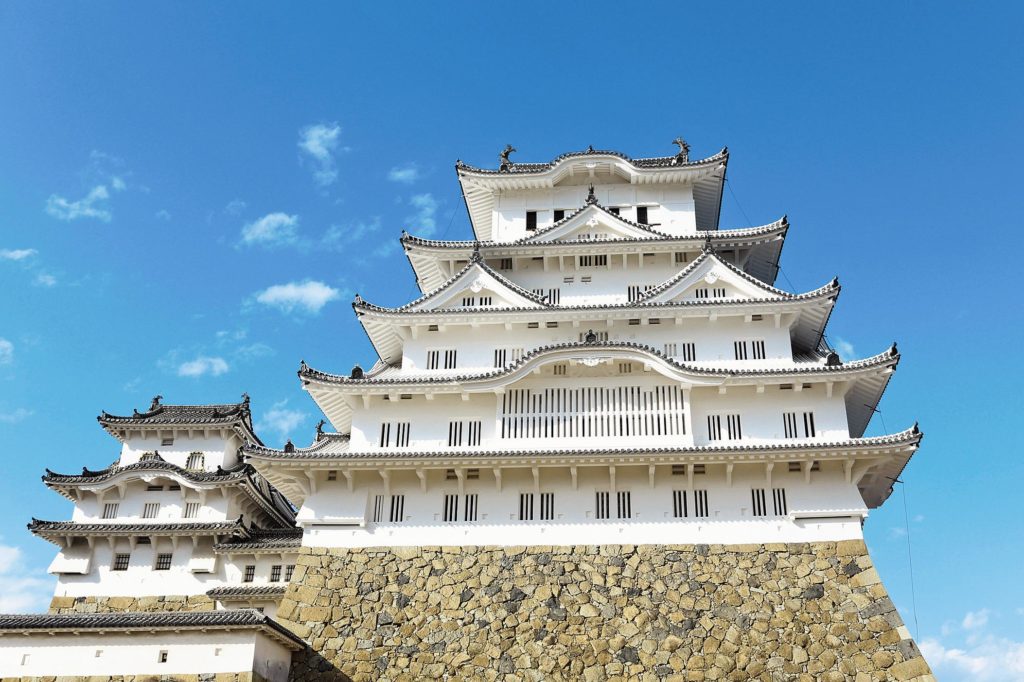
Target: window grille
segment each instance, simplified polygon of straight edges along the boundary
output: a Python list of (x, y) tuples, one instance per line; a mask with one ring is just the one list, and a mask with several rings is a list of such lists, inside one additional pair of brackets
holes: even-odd
[(270, 582), (280, 582), (282, 574), (282, 565), (273, 565), (271, 568), (270, 578)]
[(816, 434), (815, 422), (813, 412), (803, 412), (802, 419), (798, 419), (797, 413), (793, 412), (788, 412), (783, 414), (784, 428), (784, 437), (789, 439), (800, 438), (800, 425), (803, 427), (802, 433), (804, 438), (814, 438)]
[(691, 342), (685, 342), (680, 344), (680, 359), (686, 362), (695, 362), (695, 343)]
[(187, 458), (186, 468), (192, 470), (201, 470), (204, 468), (205, 460), (203, 453), (193, 452)]
[(287, 565), (285, 568), (285, 572), (284, 581), (291, 581), (295, 569), (295, 565)]
[(767, 515), (765, 488), (754, 488), (751, 490), (752, 498), (752, 515), (756, 517), (763, 517)]
[(246, 565), (244, 569), (243, 582), (250, 583), (254, 581), (255, 571), (255, 565)]
[(631, 495), (630, 491), (617, 491), (617, 518), (622, 519), (628, 519), (632, 517), (631, 512)]
[(478, 494), (465, 494), (464, 515), (463, 520), (467, 522), (473, 522), (477, 521), (478, 513)]
[(675, 343), (665, 343), (663, 349), (663, 354), (669, 357), (674, 357), (678, 355), (678, 345)]
[(627, 374), (632, 373), (633, 366), (631, 362), (618, 363), (618, 368), (619, 374)]
[(787, 508), (786, 493), (784, 488), (773, 488), (773, 511), (775, 516), (785, 516), (788, 512)]
[(407, 422), (382, 422), (379, 443), (380, 447), (408, 447), (410, 440), (410, 424)]
[[(738, 440), (742, 438), (742, 432), (740, 415), (736, 414), (731, 414), (727, 415), (709, 415), (707, 419), (708, 423), (708, 439), (711, 441), (728, 440)], [(723, 417), (725, 417), (725, 427), (723, 430)]]
[(700, 489), (698, 490), (694, 490), (694, 516), (700, 518), (709, 517), (708, 504), (708, 493), (706, 489)]
[(595, 512), (596, 519), (608, 519), (610, 510), (610, 493), (606, 491), (596, 491)]
[(558, 321), (549, 321), (545, 323), (545, 327), (548, 328), (556, 328), (560, 327)]
[(452, 369), (456, 367), (457, 361), (457, 349), (433, 349), (427, 351), (427, 370), (446, 369)]
[(519, 521), (532, 521), (534, 518), (534, 493), (521, 493), (519, 497)]
[(669, 436), (686, 434), (682, 392), (679, 386), (617, 386), (613, 387), (599, 387), (512, 389), (502, 395), (500, 412), (501, 426), (500, 438), (551, 438)]
[(565, 376), (567, 373), (567, 365), (564, 363), (560, 363), (553, 366), (553, 374), (557, 376)]
[(157, 452), (144, 452), (140, 457), (140, 461), (151, 461), (157, 458)]
[(171, 438), (162, 438), (161, 441), (161, 446), (164, 447), (173, 446), (174, 442), (174, 437), (169, 437)]
[(687, 492), (684, 490), (672, 490), (673, 504), (673, 518), (684, 518), (688, 516), (687, 497)]
[(102, 517), (104, 519), (113, 519), (118, 516), (119, 504), (117, 503), (106, 503), (103, 508)]
[(499, 368), (506, 366), (507, 364), (514, 363), (520, 360), (523, 354), (523, 348), (513, 347), (515, 348), (499, 348), (494, 350), (494, 367)]
[[(609, 331), (596, 331), (592, 333), (596, 336), (596, 342), (607, 342), (609, 339)], [(589, 332), (580, 332), (579, 335), (579, 342), (586, 342), (586, 337)]]
[(449, 422), (448, 439), (448, 447), (458, 447), (463, 445), (474, 446), (480, 445), (481, 441), (482, 421), (453, 421)]
[(154, 570), (168, 570), (171, 568), (172, 560), (172, 553), (161, 553), (157, 555)]
[(146, 490), (147, 492), (156, 491), (163, 491), (165, 486), (161, 485), (147, 485)]
[(678, 264), (681, 263), (688, 263), (688, 254), (684, 252), (674, 252), (674, 262)]
[(560, 305), (560, 289), (558, 288), (548, 289), (546, 299), (548, 304), (555, 305)]
[(374, 497), (373, 518), (373, 523), (382, 523), (384, 516), (384, 495), (377, 495)]
[(513, 269), (513, 258), (501, 258), (500, 261), (499, 269), (505, 271)]
[(743, 341), (734, 341), (734, 356), (736, 360), (748, 360), (748, 351), (747, 342)]
[(480, 296), (480, 306), (484, 307), (493, 305), (493, 296)]
[(563, 283), (568, 283), (566, 284), (572, 283), (576, 280), (574, 276), (568, 276), (563, 278)]
[(765, 340), (755, 340), (751, 342), (753, 359), (758, 360), (762, 360), (766, 358), (765, 345)]
[(405, 495), (391, 495), (391, 501), (389, 519), (389, 523), (400, 523), (404, 521), (404, 503)]
[(128, 569), (130, 561), (130, 553), (115, 553), (112, 568), (113, 571), (125, 571)]
[(458, 495), (449, 494), (444, 496), (443, 517), (443, 521), (447, 523), (451, 523), (458, 520)]
[(608, 262), (608, 257), (605, 253), (600, 255), (585, 255), (579, 256), (579, 267), (590, 267), (607, 266)]
[(554, 493), (540, 493), (540, 519), (543, 521), (547, 521), (554, 520)]
[(812, 438), (816, 436), (816, 432), (813, 412), (803, 412), (804, 436), (808, 438)]
[(185, 506), (184, 514), (184, 518), (196, 518), (198, 517), (201, 506), (200, 502), (187, 502)]
[(150, 519), (157, 518), (160, 510), (160, 503), (147, 503), (144, 505), (142, 518)]
[(476, 305), (476, 297), (472, 296), (464, 296), (462, 299), (462, 307), (472, 307)]
[(480, 477), (480, 470), (476, 468), (466, 469), (466, 480), (478, 480)]

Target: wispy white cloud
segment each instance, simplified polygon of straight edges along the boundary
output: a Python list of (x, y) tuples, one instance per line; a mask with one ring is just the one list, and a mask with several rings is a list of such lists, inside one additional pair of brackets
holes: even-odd
[(0, 593), (0, 613), (29, 612), (43, 612), (48, 605), (53, 592), (53, 580), (37, 576), (46, 574), (40, 569), (33, 570), (26, 567), (24, 556), (20, 548), (0, 543), (0, 575), (4, 588)]
[(378, 215), (367, 221), (360, 221), (344, 226), (334, 225), (330, 226), (321, 239), (321, 245), (326, 248), (337, 251), (345, 251), (361, 243), (365, 238), (375, 235), (381, 227), (381, 220)]
[(227, 215), (237, 216), (241, 214), (247, 206), (246, 202), (240, 199), (234, 199), (227, 204), (223, 210)]
[(20, 261), (34, 256), (38, 253), (36, 249), (0, 249), (0, 260)]
[(335, 122), (309, 125), (300, 130), (298, 145), (300, 152), (314, 164), (313, 178), (319, 186), (325, 187), (333, 183), (337, 179), (338, 173), (335, 160), (335, 154), (340, 143), (341, 127)]
[(258, 420), (255, 425), (257, 432), (266, 431), (274, 432), (283, 440), (309, 417), (302, 411), (287, 409), (287, 400), (273, 404)]
[(978, 682), (1007, 682), (1024, 680), (1024, 642), (989, 636), (966, 644), (961, 647), (945, 645), (936, 639), (929, 638), (920, 642), (920, 648), (925, 658), (936, 673), (962, 674), (967, 679)]
[(395, 182), (407, 184), (412, 184), (421, 178), (420, 172), (416, 164), (410, 163), (394, 167), (388, 173), (388, 180)]
[(213, 376), (219, 376), (229, 371), (229, 365), (222, 357), (199, 356), (192, 360), (181, 363), (177, 369), (178, 376), (196, 378), (208, 375)]
[(0, 422), (10, 424), (18, 423), (27, 419), (33, 415), (34, 411), (23, 408), (17, 408), (11, 411), (4, 411), (0, 412)]
[(259, 342), (254, 343), (241, 346), (235, 349), (234, 354), (237, 359), (241, 361), (249, 361), (274, 355), (275, 351), (269, 345)]
[(966, 613), (961, 623), (962, 627), (967, 630), (976, 630), (984, 627), (988, 624), (990, 612), (989, 609), (982, 609)]
[(857, 358), (853, 344), (846, 340), (840, 337), (837, 337), (834, 342), (834, 346), (841, 359), (846, 362), (856, 359)]
[(14, 346), (12, 342), (0, 336), (0, 365), (11, 364), (14, 358)]
[(340, 297), (340, 291), (322, 282), (311, 280), (274, 285), (256, 294), (255, 300), (260, 303), (289, 313), (297, 310), (312, 314), (318, 313), (326, 304)]
[(299, 223), (299, 216), (286, 214), (282, 212), (273, 212), (243, 226), (241, 233), (242, 244), (250, 245), (275, 246), (293, 244), (298, 240), (297, 228)]
[(51, 274), (43, 272), (38, 272), (34, 280), (35, 286), (47, 287), (47, 288), (55, 286), (57, 283), (57, 279)]
[(112, 212), (106, 205), (106, 200), (109, 199), (110, 193), (105, 185), (97, 185), (91, 189), (87, 195), (81, 199), (75, 201), (71, 201), (54, 193), (47, 199), (46, 212), (50, 215), (60, 220), (71, 221), (81, 218), (94, 218), (108, 223), (112, 218)]
[(409, 205), (415, 209), (415, 213), (407, 218), (419, 235), (425, 237), (430, 237), (436, 232), (436, 213), (440, 203), (429, 193), (424, 193), (411, 196), (408, 201)]

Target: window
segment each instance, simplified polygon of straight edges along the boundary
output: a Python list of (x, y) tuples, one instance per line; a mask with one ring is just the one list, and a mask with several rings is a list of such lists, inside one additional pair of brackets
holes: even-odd
[(631, 493), (628, 491), (617, 491), (617, 518), (622, 519), (626, 519), (631, 518)]
[(285, 568), (285, 573), (284, 580), (289, 581), (291, 580), (295, 569), (295, 565), (287, 565)]
[(554, 493), (540, 493), (540, 520), (545, 521), (554, 520)]
[(526, 231), (536, 231), (537, 227), (537, 211), (526, 211)]
[(160, 510), (160, 503), (147, 503), (144, 505), (142, 518), (150, 519), (157, 518)]
[(674, 252), (674, 262), (678, 264), (684, 263), (688, 263), (688, 255), (684, 252)]
[[(801, 422), (795, 412), (788, 412), (783, 414), (784, 428), (784, 438), (800, 438), (800, 433), (799, 427)], [(815, 422), (813, 412), (804, 412), (802, 415), (803, 437), (808, 438), (813, 438), (816, 434)]]
[(168, 650), (160, 650), (158, 656), (158, 663), (166, 663), (168, 660)]
[(644, 225), (648, 224), (648, 207), (644, 206), (636, 206), (636, 222)]
[(560, 302), (560, 289), (556, 288), (548, 290), (546, 299), (548, 304), (554, 305), (558, 305)]
[(581, 282), (584, 283), (591, 283), (592, 281), (592, 276), (586, 275), (588, 276), (581, 276)]
[(549, 321), (545, 323), (545, 327), (548, 328), (558, 328), (559, 324), (557, 321)]
[(621, 207), (611, 207), (607, 210), (614, 215), (619, 216), (621, 212)]
[(105, 503), (103, 507), (102, 518), (105, 519), (113, 519), (118, 516), (119, 504), (117, 503)]
[(155, 491), (163, 491), (164, 488), (163, 485), (147, 485), (146, 490), (146, 491), (150, 492)]
[(168, 486), (168, 490), (171, 491), (180, 491), (182, 487), (178, 484), (173, 483)]
[(112, 566), (112, 571), (125, 571), (129, 568), (130, 557), (130, 553), (116, 553), (114, 556), (114, 560)]
[(427, 351), (427, 370), (444, 369), (452, 369), (456, 367), (457, 355), (457, 350), (453, 349), (436, 349)]
[(765, 489), (761, 488), (754, 488), (752, 491), (752, 515), (756, 517), (762, 517), (767, 515)]
[(519, 497), (519, 521), (532, 521), (534, 518), (534, 493), (521, 493)]
[(706, 489), (701, 489), (699, 490), (694, 490), (694, 516), (700, 518), (709, 517), (708, 504), (708, 494)]
[(328, 470), (326, 478), (327, 481), (337, 481), (337, 470)]
[(765, 345), (765, 340), (754, 340), (751, 342), (752, 350), (752, 357), (756, 360), (762, 360), (766, 358)]
[(384, 517), (384, 495), (377, 495), (374, 497), (373, 518), (373, 523), (381, 523)]
[(691, 342), (684, 342), (680, 344), (680, 352), (679, 356), (683, 361), (690, 362), (695, 361), (695, 343)]
[(736, 360), (745, 360), (749, 359), (762, 360), (766, 358), (764, 340), (754, 340), (750, 341), (743, 340), (734, 342), (734, 355)]
[[(609, 337), (609, 332), (605, 331), (598, 331), (594, 333), (597, 342), (604, 342), (608, 341)], [(587, 336), (589, 332), (581, 332), (579, 335), (579, 342), (585, 342)]]
[(473, 522), (477, 521), (478, 511), (478, 494), (465, 494), (464, 517), (464, 521), (469, 522)]
[(499, 269), (505, 271), (513, 269), (513, 258), (500, 258)]
[(201, 502), (187, 502), (185, 506), (184, 513), (184, 518), (197, 518), (201, 507)]
[(669, 357), (675, 357), (678, 353), (678, 344), (674, 343), (665, 343), (663, 349), (663, 354)]
[(443, 519), (444, 522), (449, 523), (454, 522), (458, 520), (458, 495), (449, 494), (444, 496)]
[(579, 257), (579, 267), (590, 267), (607, 266), (608, 262), (608, 256), (606, 255), (585, 255)]
[(633, 366), (630, 362), (618, 363), (618, 368), (619, 374), (627, 374), (632, 373)]
[(466, 469), (466, 480), (479, 480), (480, 476), (480, 470), (477, 468)]
[(553, 374), (556, 376), (566, 376), (567, 372), (567, 365), (564, 363), (560, 363), (553, 366)]
[(154, 569), (159, 571), (171, 569), (172, 557), (172, 553), (158, 553), (156, 559)]
[(788, 513), (787, 508), (786, 493), (784, 488), (773, 488), (773, 512), (775, 516), (784, 516)]
[(280, 582), (282, 575), (282, 565), (274, 565), (271, 567), (270, 580), (272, 582)]
[(523, 354), (523, 348), (500, 348), (494, 350), (494, 367), (499, 368), (506, 366), (507, 364), (516, 362), (520, 360)]
[(575, 279), (575, 277), (573, 276), (563, 277), (563, 283), (569, 284), (574, 283)]
[[(736, 414), (729, 415), (708, 415), (708, 437), (710, 441), (727, 440), (737, 440), (742, 438), (742, 433), (740, 415)], [(723, 416), (725, 417), (725, 428), (723, 431)]]
[(463, 445), (474, 446), (480, 445), (481, 439), (482, 421), (454, 421), (449, 423), (448, 440), (449, 447), (458, 447)]
[(389, 522), (394, 523), (401, 523), (404, 519), (404, 495), (392, 495), (391, 500), (389, 519)]
[(410, 440), (410, 424), (407, 422), (384, 422), (381, 426), (380, 438), (379, 443), (380, 447), (408, 447)]
[(564, 219), (566, 211), (563, 209), (554, 209), (553, 214), (553, 218), (554, 222), (558, 222)]
[(158, 457), (156, 452), (144, 452), (140, 457), (140, 461), (149, 461), (154, 460)]
[(255, 574), (255, 565), (246, 565), (244, 569), (243, 582), (249, 583), (253, 582)]
[(596, 505), (595, 515), (597, 519), (609, 519), (609, 511), (610, 493), (606, 491), (598, 491), (596, 494), (596, 498), (595, 507)]
[(684, 490), (672, 490), (673, 504), (673, 518), (684, 518), (688, 516), (687, 499), (687, 492)]
[(635, 301), (640, 299), (645, 294), (653, 289), (656, 285), (647, 284), (642, 285), (629, 285), (627, 288), (627, 299), (630, 301)]
[(171, 438), (162, 438), (161, 441), (161, 445), (162, 447), (173, 446), (174, 442), (174, 437), (169, 437)]
[(186, 468), (196, 470), (200, 470), (204, 468), (204, 455), (199, 452), (193, 452), (188, 456)]
[(703, 287), (695, 289), (695, 298), (699, 299), (720, 298), (724, 298), (726, 294), (725, 288), (712, 288)]

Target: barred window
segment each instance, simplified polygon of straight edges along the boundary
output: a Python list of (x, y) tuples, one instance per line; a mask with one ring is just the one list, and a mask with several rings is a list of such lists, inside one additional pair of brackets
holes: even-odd
[[(740, 414), (730, 414), (728, 415), (708, 415), (708, 438), (711, 441), (728, 440), (738, 440), (742, 438), (742, 431)], [(723, 430), (723, 418), (725, 427)]]
[(444, 496), (443, 517), (443, 521), (447, 523), (457, 522), (458, 518), (458, 510), (459, 496), (454, 494), (448, 494)]
[(154, 570), (168, 570), (171, 568), (172, 558), (172, 553), (159, 553), (157, 555)]
[(155, 518), (159, 515), (160, 507), (160, 503), (146, 503), (143, 509), (143, 513), (142, 517), (147, 519), (151, 519)]
[(205, 459), (203, 453), (197, 452), (192, 452), (187, 459), (186, 468), (192, 470), (200, 470), (204, 468)]
[(519, 521), (532, 521), (534, 518), (534, 493), (521, 493), (519, 497)]
[(201, 507), (201, 504), (198, 502), (187, 502), (185, 506), (184, 514), (184, 518), (197, 518)]
[(610, 493), (606, 491), (596, 491), (595, 512), (596, 519), (608, 519), (610, 510)]
[(244, 569), (243, 582), (250, 583), (254, 581), (255, 573), (255, 565), (246, 565)]
[(752, 496), (752, 515), (756, 517), (763, 517), (767, 515), (765, 488), (755, 488), (751, 490)]
[(270, 582), (280, 582), (282, 574), (282, 565), (272, 565), (271, 569), (270, 578)]
[(291, 580), (295, 569), (295, 565), (287, 565), (285, 568), (284, 580), (289, 581)]
[(112, 571), (125, 571), (128, 569), (130, 561), (130, 553), (116, 553), (114, 556), (114, 560), (112, 566)]
[(389, 518), (389, 522), (394, 523), (401, 523), (404, 519), (404, 495), (391, 495), (391, 501)]
[(547, 521), (554, 520), (554, 493), (549, 492), (540, 494), (540, 519), (543, 521)]
[(432, 349), (427, 351), (427, 370), (446, 369), (452, 369), (456, 367), (457, 363), (457, 349)]
[(119, 504), (117, 503), (105, 503), (103, 507), (102, 518), (105, 519), (113, 519), (118, 516)]
[(694, 516), (700, 518), (707, 517), (709, 516), (708, 495), (708, 491), (705, 489), (700, 489), (698, 490), (694, 490)]
[(373, 522), (378, 523), (382, 522), (384, 515), (384, 495), (377, 495), (374, 497), (373, 518)]
[(786, 497), (786, 492), (784, 488), (773, 488), (773, 511), (776, 516), (784, 516), (788, 513)]
[(410, 440), (410, 423), (406, 422), (382, 422), (379, 443), (380, 447), (408, 447)]
[(478, 494), (467, 494), (465, 496), (464, 513), (463, 520), (467, 522), (473, 522), (477, 521), (478, 513)]
[(631, 512), (631, 493), (628, 491), (617, 491), (617, 518), (622, 519), (628, 519), (632, 517)]
[(673, 518), (684, 518), (688, 516), (687, 497), (687, 492), (684, 490), (672, 490), (673, 508)]

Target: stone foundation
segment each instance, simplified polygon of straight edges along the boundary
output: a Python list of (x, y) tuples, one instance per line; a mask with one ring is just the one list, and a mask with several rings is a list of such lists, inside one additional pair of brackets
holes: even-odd
[(648, 546), (502, 547), (452, 547), (341, 549), (302, 548), (293, 579), (276, 617), (310, 643), (313, 649), (294, 655), (292, 680), (415, 680), (429, 678), (504, 680), (582, 679), (587, 681), (621, 679), (809, 681), (935, 680), (891, 602), (861, 541), (801, 544)]
[(8, 677), (0, 678), (5, 682), (97, 682), (101, 679), (105, 682), (266, 682), (262, 675), (251, 672), (244, 672), (240, 673), (218, 673), (182, 675), (121, 675), (107, 676), (102, 678), (78, 676), (66, 676), (56, 677), (52, 676), (34, 677)]
[(164, 596), (129, 597), (125, 596), (52, 597), (48, 613), (82, 613), (131, 612), (201, 611), (214, 610), (215, 602), (206, 595), (168, 595)]

